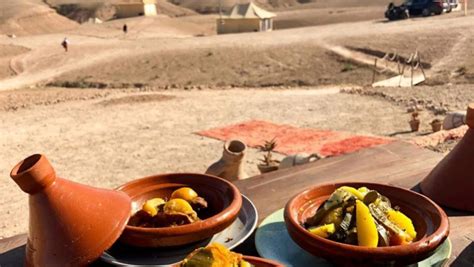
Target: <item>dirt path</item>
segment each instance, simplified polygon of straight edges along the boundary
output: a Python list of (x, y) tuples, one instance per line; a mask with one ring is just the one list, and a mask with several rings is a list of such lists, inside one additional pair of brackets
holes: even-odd
[[(16, 43), (24, 43), (31, 51), (15, 57), (10, 61), (10, 66), (18, 75), (2, 80), (0, 84), (0, 90), (7, 90), (20, 88), (51, 80), (61, 74), (94, 65), (100, 62), (122, 56), (128, 50), (117, 47), (110, 47), (101, 43), (100, 38), (93, 37), (73, 36), (69, 38), (73, 40), (70, 50), (66, 53), (59, 44), (64, 35), (54, 34), (49, 35), (25, 37), (14, 41)], [(111, 46), (118, 40), (109, 40), (108, 42)]]

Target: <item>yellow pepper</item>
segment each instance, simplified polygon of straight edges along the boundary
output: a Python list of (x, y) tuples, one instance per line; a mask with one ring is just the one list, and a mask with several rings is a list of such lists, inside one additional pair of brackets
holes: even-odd
[(363, 200), (365, 194), (358, 190), (353, 187), (345, 186), (343, 186), (339, 188), (353, 195), (359, 199), (359, 200)]
[(406, 241), (411, 241), (415, 239), (417, 234), (415, 230), (414, 226), (410, 218), (403, 214), (402, 212), (391, 209), (387, 212), (387, 216), (389, 220), (403, 230), (404, 232), (408, 234), (410, 238)]
[(359, 246), (373, 247), (377, 247), (378, 241), (378, 234), (376, 226), (374, 219), (370, 213), (369, 209), (361, 200), (356, 200), (356, 222), (358, 242)]
[(327, 224), (311, 228), (308, 230), (313, 234), (324, 238), (328, 238), (331, 233), (332, 235), (335, 231), (335, 227), (334, 223), (330, 223), (332, 224)]

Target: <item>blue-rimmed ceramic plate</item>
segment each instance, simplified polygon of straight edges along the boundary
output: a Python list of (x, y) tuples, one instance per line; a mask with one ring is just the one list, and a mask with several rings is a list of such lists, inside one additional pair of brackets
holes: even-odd
[[(319, 267), (333, 267), (332, 264), (321, 258), (312, 255), (301, 248), (292, 240), (287, 231), (284, 220), (284, 209), (280, 209), (269, 216), (261, 223), (257, 230), (255, 238), (255, 243), (257, 251), (261, 257), (275, 260), (289, 267), (302, 267), (306, 266)], [(430, 257), (416, 264), (410, 265), (410, 267), (436, 267), (443, 266), (449, 258), (451, 254), (451, 243), (448, 239), (439, 246), (434, 254)]]
[(138, 248), (122, 245), (119, 243), (114, 244), (111, 248), (104, 252), (100, 259), (104, 262), (117, 266), (168, 266), (179, 262), (194, 250), (200, 247), (204, 247), (211, 243), (215, 242), (220, 243), (230, 249), (234, 248), (246, 240), (250, 236), (257, 226), (258, 216), (256, 208), (252, 202), (246, 197), (242, 195), (242, 207), (235, 221), (226, 229), (209, 239), (181, 247), (169, 248)]

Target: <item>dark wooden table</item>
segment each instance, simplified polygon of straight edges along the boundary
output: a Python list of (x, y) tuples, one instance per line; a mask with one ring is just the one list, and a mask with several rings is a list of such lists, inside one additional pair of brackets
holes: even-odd
[[(418, 191), (418, 184), (423, 179), (442, 157), (441, 154), (418, 148), (410, 144), (398, 142), (338, 157), (324, 159), (316, 162), (292, 168), (254, 177), (236, 182), (241, 192), (250, 198), (257, 207), (260, 221), (273, 212), (283, 207), (290, 198), (307, 187), (328, 182), (356, 181), (379, 182), (413, 189)], [(449, 237), (453, 245), (452, 255), (448, 263), (452, 266), (474, 266), (474, 214), (446, 209), (445, 210), (449, 216), (451, 230)], [(23, 234), (9, 238), (0, 240), (0, 266), (21, 266), (24, 255), (24, 246), (27, 236)], [(253, 236), (235, 250), (249, 255), (256, 255), (254, 244)]]

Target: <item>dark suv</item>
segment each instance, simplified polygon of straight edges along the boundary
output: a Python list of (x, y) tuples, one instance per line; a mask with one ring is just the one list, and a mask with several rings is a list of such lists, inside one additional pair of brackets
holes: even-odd
[(428, 16), (434, 13), (434, 14), (439, 15), (443, 12), (443, 0), (408, 0), (405, 4), (409, 12), (410, 16), (414, 16), (419, 15)]

